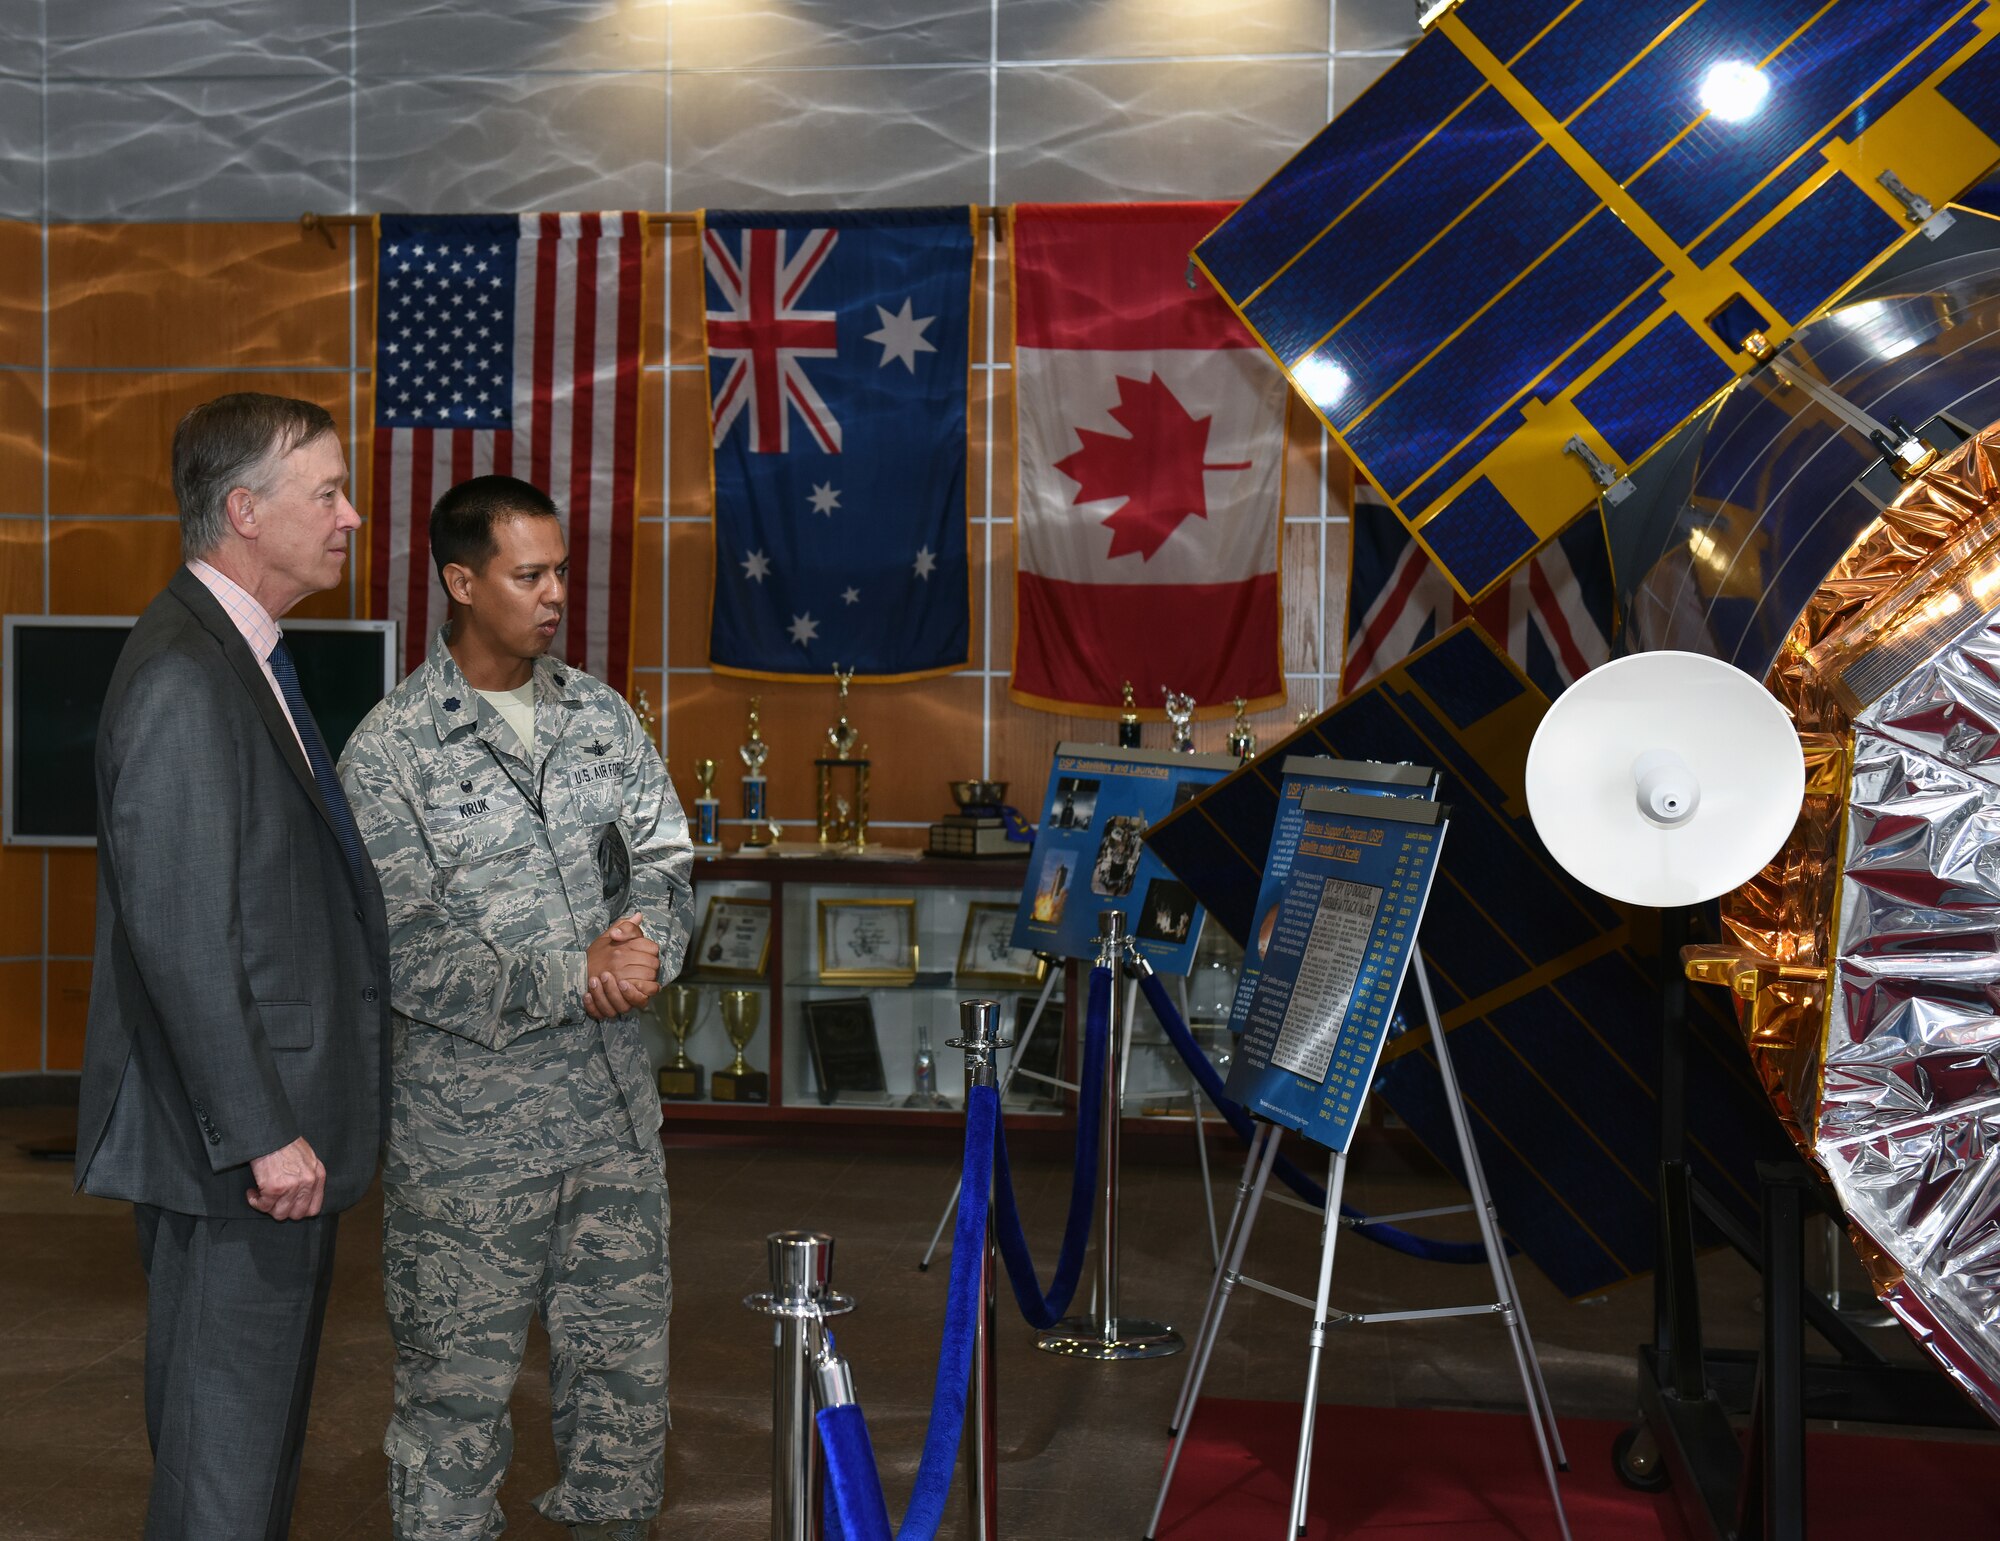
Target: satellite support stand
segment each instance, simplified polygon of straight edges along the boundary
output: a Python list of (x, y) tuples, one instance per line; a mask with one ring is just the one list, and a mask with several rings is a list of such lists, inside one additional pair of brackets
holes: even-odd
[[(1196, 1349), (1175, 1419), (1175, 1436), (1146, 1537), (1155, 1537), (1229, 1298), (1238, 1283), (1311, 1310), (1307, 1381), (1286, 1537), (1304, 1536), (1321, 1353), (1329, 1327), (1498, 1314), (1507, 1326), (1546, 1481), (1564, 1541), (1571, 1538), (1556, 1472), (1567, 1466), (1539, 1362), (1518, 1299), (1443, 1030), (1419, 948), (1412, 945), (1410, 967), (1421, 993), (1471, 1203), (1423, 1213), (1473, 1212), (1494, 1286), (1494, 1301), (1477, 1305), (1363, 1313), (1338, 1312), (1329, 1307), (1335, 1246), (1341, 1226), (1340, 1204), (1347, 1163), (1345, 1151), (1331, 1152), (1316, 1295), (1312, 1301), (1242, 1274), (1243, 1259), (1283, 1133), (1276, 1125), (1259, 1125), (1225, 1243), (1227, 1262), (1212, 1282), (1208, 1307), (1196, 1336)], [(1417, 1216), (1377, 1216), (1376, 1224)]]

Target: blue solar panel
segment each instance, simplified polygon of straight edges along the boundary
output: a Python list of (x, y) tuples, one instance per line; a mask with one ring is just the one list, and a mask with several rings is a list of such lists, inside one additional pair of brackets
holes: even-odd
[(1686, 416), (1690, 391), (1696, 404), (1728, 383), (1733, 376), (1730, 366), (1678, 314), (1668, 313), (1647, 335), (1575, 396), (1576, 403), (1624, 462), (1633, 461)]
[(1656, 260), (1624, 224), (1602, 209), (1456, 336), (1448, 339), (1422, 373), (1398, 386), (1382, 405), (1345, 435), (1373, 477), (1395, 501), (1496, 406), (1533, 387), (1538, 377), (1579, 335), (1575, 314), (1602, 316), (1619, 307), (1656, 269)]
[[(1733, 295), (1775, 313), (1764, 333), (1775, 346), (1916, 229), (1884, 188), (1884, 172), (1939, 207), (1981, 178), (2000, 154), (2000, 53), (1976, 24), (1986, 0), (1578, 0), (1465, 0), (1442, 15), (1426, 38), (1202, 244), (1196, 256), (1406, 523), (1426, 537), (1461, 594), (1474, 598), (1590, 502), (1596, 488), (1581, 464), (1559, 448), (1575, 433), (1628, 469), (1727, 380), (1756, 364), (1733, 337), (1689, 348)], [(1482, 502), (1432, 541), (1425, 528), (1468, 495)], [(1490, 517), (1496, 526), (1484, 539), (1463, 521)], [(1674, 311), (1677, 331), (1654, 318), (1660, 305)]]
[[(1427, 202), (1364, 199), (1244, 306), (1246, 316), (1280, 357), (1295, 357), (1312, 347), (1325, 329), (1302, 333), (1299, 326), (1317, 326), (1317, 317), (1346, 315), (1463, 212), (1471, 201), (1498, 183), (1518, 161), (1541, 147), (1541, 138), (1497, 92), (1482, 91), (1453, 123), (1451, 138), (1435, 140), (1416, 151), (1404, 169), (1431, 184), (1435, 195)], [(1576, 178), (1550, 156), (1539, 156), (1544, 171), (1551, 167), (1574, 183)], [(1432, 261), (1456, 260), (1463, 237), (1446, 252), (1432, 254)], [(1539, 186), (1529, 186), (1525, 196), (1536, 197)]]
[(1343, 153), (1336, 157), (1297, 157), (1282, 168), (1239, 213), (1203, 243), (1203, 261), (1231, 295), (1245, 294), (1264, 282), (1343, 209), (1485, 86), (1476, 69), (1445, 38), (1431, 34), (1415, 44), (1391, 70), (1396, 82), (1385, 89), (1379, 80), (1341, 115)]
[(1859, 263), (1898, 235), (1901, 226), (1870, 195), (1845, 178), (1831, 178), (1755, 242), (1737, 259), (1736, 268), (1764, 297), (1788, 317), (1806, 314), (1834, 295)]
[(1539, 543), (1534, 531), (1515, 513), (1491, 482), (1482, 476), (1438, 516), (1425, 524), (1420, 532), (1435, 558), (1448, 569), (1461, 574), (1468, 588), (1482, 589), (1505, 574), (1522, 557), (1532, 552)]

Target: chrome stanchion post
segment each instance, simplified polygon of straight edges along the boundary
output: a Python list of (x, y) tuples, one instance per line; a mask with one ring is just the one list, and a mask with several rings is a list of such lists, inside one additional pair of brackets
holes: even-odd
[[(994, 1340), (996, 1268), (995, 1233), (990, 1198), (980, 1268), (963, 1440), (966, 1453), (967, 1541), (993, 1541), (998, 1533), (997, 1468), (997, 1412)], [(999, 1038), (999, 1003), (978, 999), (960, 1001), (960, 1036), (946, 1042), (964, 1052), (968, 1108), (974, 1087), (998, 1088), (994, 1056), (1005, 1044)]]
[(1095, 1317), (1068, 1317), (1037, 1339), (1037, 1347), (1045, 1351), (1097, 1360), (1151, 1359), (1179, 1353), (1184, 1342), (1169, 1324), (1119, 1314), (1118, 1193), (1123, 1092), (1130, 1009), (1120, 990), (1121, 967), (1131, 947), (1122, 911), (1106, 910), (1099, 915), (1099, 966), (1112, 970), (1108, 1001), (1107, 1060), (1102, 1118), (1103, 1174), (1097, 1311)]
[(770, 1289), (744, 1298), (747, 1308), (774, 1319), (772, 1541), (820, 1541), (822, 1475), (815, 1418), (816, 1361), (824, 1340), (821, 1320), (853, 1310), (854, 1301), (830, 1290), (833, 1238), (822, 1233), (784, 1230), (767, 1236)]

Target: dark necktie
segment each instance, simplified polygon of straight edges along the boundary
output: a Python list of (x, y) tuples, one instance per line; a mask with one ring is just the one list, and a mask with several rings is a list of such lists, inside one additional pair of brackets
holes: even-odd
[(268, 660), (303, 747), (337, 839), (360, 890), (366, 891), (363, 845), (348, 802), (303, 693), (292, 656), (281, 637)]

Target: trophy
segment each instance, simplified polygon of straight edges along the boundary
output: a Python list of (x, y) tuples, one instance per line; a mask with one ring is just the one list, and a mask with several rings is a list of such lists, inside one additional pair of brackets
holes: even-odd
[(1257, 751), (1255, 734), (1245, 716), (1247, 703), (1244, 697), (1234, 698), (1235, 718), (1227, 738), (1227, 752), (1243, 763), (1255, 758)]
[(675, 984), (664, 992), (663, 1019), (676, 1044), (676, 1054), (673, 1061), (659, 1069), (657, 1078), (660, 1095), (667, 1100), (702, 1100), (704, 1068), (689, 1059), (685, 1050), (685, 1040), (693, 1029), (699, 1016), (701, 993), (697, 987)]
[(748, 711), (748, 738), (738, 749), (747, 772), (742, 778), (744, 819), (750, 828), (742, 844), (746, 848), (761, 848), (774, 843), (774, 837), (767, 825), (766, 784), (763, 768), (770, 746), (762, 739), (759, 724), (759, 696), (751, 696)]
[[(839, 693), (840, 710), (837, 722), (827, 730), (826, 739), (834, 755), (816, 758), (816, 801), (818, 842), (823, 846), (842, 845), (865, 850), (869, 805), (869, 759), (855, 754), (860, 735), (845, 713), (853, 669), (842, 670), (836, 661), (833, 670)], [(852, 799), (836, 790), (835, 776), (851, 779)]]
[(761, 1016), (761, 1002), (757, 992), (749, 989), (732, 989), (719, 992), (723, 1025), (736, 1054), (732, 1065), (713, 1074), (711, 1086), (712, 1099), (719, 1102), (763, 1102), (768, 1100), (768, 1077), (765, 1071), (749, 1069), (743, 1052), (754, 1036)]
[(937, 1086), (936, 1067), (929, 1025), (919, 1025), (913, 1069), (913, 1091), (902, 1100), (904, 1108), (938, 1110), (952, 1108), (951, 1100), (940, 1093)]
[(658, 715), (651, 705), (646, 691), (642, 686), (632, 704), (636, 715), (648, 737), (654, 740), (657, 746), (659, 733), (659, 720)]
[(1125, 748), (1141, 748), (1140, 720), (1136, 708), (1133, 684), (1127, 679), (1122, 686), (1122, 709), (1119, 719), (1117, 744)]
[(1174, 692), (1171, 688), (1162, 686), (1166, 714), (1172, 726), (1173, 736), (1170, 747), (1173, 752), (1195, 754), (1191, 723), (1195, 704), (1192, 695)]
[(712, 792), (717, 766), (711, 758), (702, 758), (695, 763), (696, 776), (701, 788), (701, 796), (695, 801), (696, 819), (696, 844), (705, 847), (719, 847), (719, 803)]

